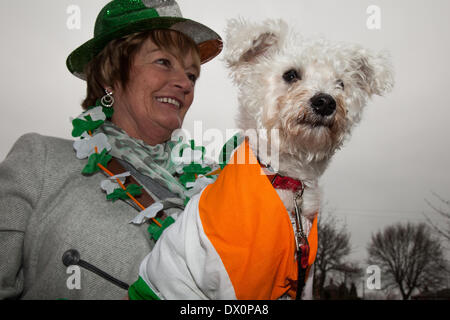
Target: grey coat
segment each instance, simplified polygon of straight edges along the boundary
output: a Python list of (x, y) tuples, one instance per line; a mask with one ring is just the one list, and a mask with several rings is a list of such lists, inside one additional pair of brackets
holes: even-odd
[(152, 250), (154, 243), (150, 240), (146, 224), (138, 226), (127, 223), (139, 213), (123, 201), (107, 202), (105, 194), (100, 187), (100, 183), (105, 177), (101, 172), (90, 176), (84, 176), (80, 173), (87, 160), (77, 160), (72, 145), (72, 141), (32, 134), (26, 134), (18, 140), (0, 167), (0, 298), (43, 299), (123, 299), (128, 292), (88, 270), (80, 268), (80, 288), (74, 287), (74, 278), (77, 272), (69, 269), (62, 263), (62, 256), (69, 248), (78, 250), (82, 259), (90, 263), (112, 276), (130, 285), (137, 280), (140, 262)]

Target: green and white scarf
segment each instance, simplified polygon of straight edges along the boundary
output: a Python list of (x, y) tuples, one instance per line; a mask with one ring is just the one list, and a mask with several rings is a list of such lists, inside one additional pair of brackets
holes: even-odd
[[(220, 167), (212, 161), (204, 158), (205, 148), (195, 146), (193, 139), (188, 143), (180, 136), (178, 141), (170, 141), (154, 146), (149, 146), (143, 141), (129, 136), (126, 132), (107, 120), (112, 114), (111, 109), (98, 105), (90, 108), (75, 119), (72, 119), (73, 128), (72, 135), (81, 139), (74, 141), (74, 148), (78, 159), (88, 158), (88, 162), (82, 172), (84, 174), (93, 174), (106, 166), (112, 156), (125, 161), (131, 165), (140, 173), (154, 180), (180, 197), (185, 203), (195, 194), (201, 191), (203, 187), (214, 181), (217, 177), (216, 170)], [(121, 196), (121, 192), (116, 195), (107, 195), (111, 200)], [(139, 193), (138, 186), (132, 186), (133, 192)]]
[(170, 141), (165, 143), (154, 146), (150, 146), (141, 140), (130, 137), (121, 129), (109, 121), (105, 121), (105, 123), (99, 128), (99, 132), (103, 132), (107, 136), (108, 142), (112, 148), (109, 153), (114, 157), (125, 161), (132, 165), (137, 171), (153, 179), (161, 185), (167, 187), (169, 190), (183, 198), (186, 188), (175, 176), (179, 168), (179, 164), (174, 163), (171, 156), (176, 144)]
[[(126, 132), (115, 125), (112, 122), (106, 121), (97, 130), (105, 134), (111, 147), (109, 154), (116, 158), (121, 159), (129, 163), (140, 173), (151, 178), (177, 195), (184, 200), (192, 196), (192, 188), (195, 181), (186, 182), (186, 180), (182, 179), (188, 168), (194, 165), (199, 169), (197, 174), (204, 174), (215, 170), (220, 167), (211, 161), (204, 160), (204, 150), (200, 148), (195, 148), (181, 139), (177, 141), (170, 141), (154, 146), (150, 146), (143, 141), (129, 136)], [(216, 176), (213, 175), (208, 178), (215, 180)]]

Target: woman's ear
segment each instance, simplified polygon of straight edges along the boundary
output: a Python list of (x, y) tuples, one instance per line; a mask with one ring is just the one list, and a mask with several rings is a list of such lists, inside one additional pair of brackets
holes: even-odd
[(103, 86), (103, 87), (105, 91), (105, 93), (109, 92), (109, 93), (113, 94), (115, 91), (112, 86)]

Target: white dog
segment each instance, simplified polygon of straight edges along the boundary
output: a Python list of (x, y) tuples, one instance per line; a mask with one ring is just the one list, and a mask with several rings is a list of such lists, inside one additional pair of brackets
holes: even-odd
[[(309, 232), (320, 202), (318, 182), (332, 156), (341, 145), (361, 116), (362, 109), (373, 94), (381, 95), (393, 87), (392, 71), (385, 56), (372, 54), (356, 45), (332, 44), (323, 40), (306, 41), (289, 31), (285, 22), (270, 20), (255, 24), (234, 20), (228, 26), (225, 58), (232, 75), (239, 88), (239, 106), (238, 125), (246, 132), (253, 128), (258, 137), (240, 145), (238, 150), (245, 150), (249, 146), (263, 165), (279, 168), (277, 173), (291, 188), (277, 190), (282, 204), (256, 161), (251, 165), (241, 166), (228, 163), (216, 181), (191, 198), (185, 209), (171, 226), (166, 229), (152, 251), (142, 262), (139, 273), (140, 278), (130, 289), (134, 296), (164, 299), (279, 299), (288, 296), (298, 298), (302, 292), (305, 299), (312, 298), (312, 264), (307, 243), (301, 242)], [(272, 145), (274, 131), (279, 133), (277, 151), (269, 149), (262, 152), (254, 142), (266, 139)], [(286, 210), (298, 213), (288, 221)], [(305, 229), (298, 232), (305, 219)]]
[[(374, 54), (355, 44), (331, 43), (325, 40), (305, 40), (290, 30), (282, 20), (267, 20), (260, 23), (251, 23), (240, 20), (231, 20), (228, 25), (225, 52), (225, 59), (235, 83), (239, 86), (239, 111), (237, 122), (240, 129), (247, 131), (252, 129), (259, 135), (258, 140), (250, 139), (250, 145), (262, 164), (270, 166), (276, 161), (279, 174), (301, 180), (305, 187), (301, 207), (302, 215), (311, 220), (318, 211), (320, 200), (318, 181), (336, 150), (340, 148), (352, 129), (360, 120), (362, 111), (370, 97), (375, 94), (382, 95), (393, 88), (393, 73), (386, 54)], [(278, 150), (274, 155), (269, 148), (264, 152), (259, 152), (255, 141), (267, 140), (269, 146), (272, 135), (270, 131), (277, 128), (279, 135)], [(287, 210), (292, 213), (294, 207), (294, 192), (287, 190), (277, 190)]]

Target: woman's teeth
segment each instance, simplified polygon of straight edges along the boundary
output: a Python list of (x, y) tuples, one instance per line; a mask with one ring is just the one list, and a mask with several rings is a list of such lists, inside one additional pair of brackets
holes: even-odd
[(173, 105), (177, 107), (178, 108), (182, 107), (181, 106), (180, 102), (179, 102), (176, 100), (175, 99), (162, 97), (163, 98), (157, 98), (157, 101), (164, 103), (168, 103)]

